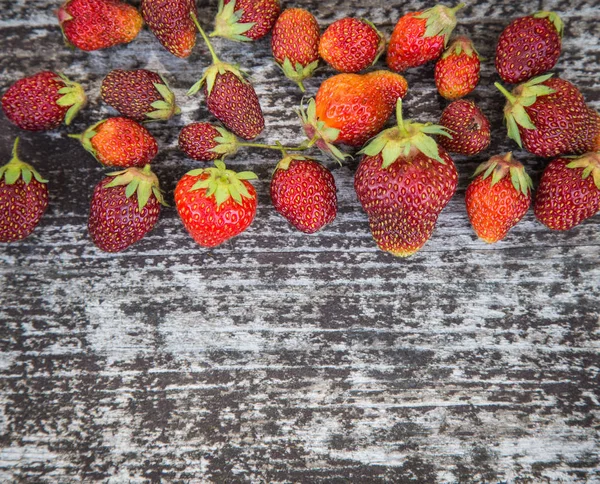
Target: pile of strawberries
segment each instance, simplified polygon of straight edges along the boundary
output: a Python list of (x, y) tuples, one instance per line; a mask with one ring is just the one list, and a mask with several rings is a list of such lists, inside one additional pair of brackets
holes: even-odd
[[(190, 159), (213, 164), (186, 173), (174, 189), (175, 206), (185, 228), (200, 246), (214, 247), (246, 230), (256, 215), (257, 195), (251, 181), (256, 174), (226, 169), (224, 158), (247, 146), (281, 151), (281, 158), (272, 175), (270, 194), (274, 208), (298, 230), (312, 234), (333, 221), (337, 212), (336, 184), (328, 167), (303, 153), (314, 148), (342, 163), (349, 155), (344, 147), (357, 148), (361, 159), (354, 178), (355, 193), (368, 216), (373, 237), (380, 248), (398, 256), (409, 256), (422, 248), (434, 230), (438, 216), (456, 192), (458, 172), (450, 153), (475, 156), (490, 146), (490, 121), (473, 101), (461, 99), (475, 89), (480, 79), (480, 58), (471, 40), (463, 35), (451, 39), (462, 3), (453, 8), (440, 5), (400, 17), (388, 42), (372, 23), (364, 19), (342, 18), (322, 32), (313, 14), (299, 7), (282, 10), (278, 0), (220, 0), (212, 35), (246, 43), (271, 35), (272, 54), (284, 74), (301, 89), (322, 60), (339, 73), (323, 81), (315, 96), (297, 110), (307, 139), (298, 146), (269, 145), (253, 142), (266, 128), (259, 97), (238, 66), (221, 60), (198, 21), (195, 0), (142, 0), (140, 11), (120, 0), (67, 0), (58, 11), (58, 20), (66, 42), (87, 52), (133, 41), (145, 23), (167, 50), (181, 59), (190, 56), (200, 32), (213, 61), (187, 95), (202, 91), (209, 112), (222, 124), (199, 122), (183, 127), (179, 135), (179, 147)], [(576, 85), (546, 73), (556, 65), (561, 51), (562, 21), (554, 12), (540, 12), (512, 21), (501, 34), (496, 48), (495, 67), (503, 82), (517, 85), (510, 91), (496, 81), (495, 85), (506, 98), (504, 113), (508, 134), (519, 146), (540, 157), (550, 158), (535, 195), (535, 217), (551, 229), (567, 230), (600, 211), (600, 115), (588, 107)], [(156, 225), (164, 199), (158, 179), (150, 167), (159, 147), (145, 123), (167, 120), (181, 113), (172, 91), (158, 72), (114, 70), (103, 79), (100, 96), (121, 115), (99, 121), (79, 135), (71, 135), (104, 166), (115, 167), (95, 188), (89, 213), (88, 230), (95, 245), (106, 252), (122, 251), (143, 237)], [(522, 164), (509, 153), (500, 153), (478, 167), (465, 195), (466, 211), (477, 236), (490, 243), (503, 239), (528, 210), (532, 199), (532, 183)], [(21, 129), (43, 132), (70, 123), (88, 99), (82, 87), (59, 73), (45, 71), (19, 80), (2, 95), (2, 108), (7, 118)], [(0, 242), (12, 242), (30, 235), (48, 206), (47, 180), (18, 158), (16, 139), (11, 161), (0, 169)], [(450, 101), (437, 125), (402, 119), (402, 100), (411, 91), (401, 72), (435, 60), (435, 81), (439, 94)], [(362, 71), (373, 67), (384, 52), (389, 70)], [(395, 126), (382, 130), (395, 111)]]

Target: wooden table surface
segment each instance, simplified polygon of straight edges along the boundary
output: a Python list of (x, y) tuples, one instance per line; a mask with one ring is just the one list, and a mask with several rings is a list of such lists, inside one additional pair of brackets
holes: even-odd
[[(176, 149), (179, 128), (195, 120), (211, 120), (201, 95), (189, 99), (184, 94), (210, 61), (201, 42), (187, 61), (170, 56), (146, 29), (131, 45), (90, 53), (65, 49), (53, 12), (60, 2), (1, 0), (0, 5), (0, 88), (2, 92), (18, 78), (48, 68), (62, 71), (85, 86), (91, 102), (70, 127), (47, 133), (21, 132), (0, 115), (0, 160), (8, 162), (13, 139), (21, 135), (21, 155), (50, 180), (50, 206), (37, 231), (23, 242), (0, 246), (0, 482), (9, 482), (463, 482), (600, 482), (599, 424), (600, 216), (566, 233), (552, 232), (536, 221), (531, 210), (504, 241), (489, 246), (475, 238), (464, 209), (464, 191), (475, 166), (493, 154), (513, 150), (537, 183), (546, 161), (518, 149), (502, 128), (503, 98), (492, 85), (498, 79), (493, 66), (495, 40), (510, 19), (540, 10), (541, 2), (474, 1), (460, 11), (458, 32), (469, 34), (485, 60), (480, 85), (472, 95), (493, 123), (491, 148), (476, 157), (455, 157), (460, 176), (458, 191), (440, 217), (432, 238), (418, 254), (399, 260), (377, 249), (352, 186), (358, 158), (339, 167), (329, 160), (339, 191), (339, 216), (331, 225), (312, 237), (293, 230), (269, 203), (269, 181), (278, 154), (248, 149), (229, 161), (231, 167), (256, 171), (259, 209), (250, 230), (213, 251), (200, 248), (185, 232), (171, 201), (176, 181), (195, 164)], [(166, 74), (184, 113), (168, 122), (149, 126), (161, 146), (154, 166), (171, 203), (150, 235), (124, 253), (109, 255), (94, 248), (85, 226), (93, 188), (104, 171), (67, 133), (78, 133), (97, 120), (116, 114), (98, 97), (101, 79), (114, 68), (147, 68)], [(267, 120), (261, 142), (299, 143), (304, 139), (294, 110), (303, 96), (272, 62), (268, 38), (252, 44), (213, 41), (223, 59), (238, 62), (249, 72)], [(590, 106), (600, 110), (600, 10), (595, 1), (545, 1), (543, 8), (559, 12), (565, 22), (563, 53), (554, 71), (579, 86)], [(347, 15), (369, 18), (388, 35), (401, 14), (434, 5), (426, 2), (342, 1), (297, 0), (284, 5), (311, 9), (322, 28)], [(404, 104), (406, 118), (436, 122), (447, 103), (435, 91), (432, 64), (406, 72), (410, 88)], [(199, 3), (200, 22), (210, 30), (217, 2)], [(325, 66), (306, 85), (310, 97), (333, 72)]]

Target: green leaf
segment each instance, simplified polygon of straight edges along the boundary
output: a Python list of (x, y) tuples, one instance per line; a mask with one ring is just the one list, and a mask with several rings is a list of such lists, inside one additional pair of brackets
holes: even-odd
[(140, 183), (138, 179), (134, 179), (127, 185), (125, 193), (126, 197), (129, 198), (135, 193)]
[[(227, 200), (230, 196), (230, 195), (229, 191), (231, 187), (229, 187), (219, 184), (216, 188), (214, 195), (215, 195), (215, 199), (217, 207), (218, 207)], [(239, 196), (239, 191), (238, 194)]]
[(390, 142), (386, 144), (381, 152), (382, 160), (382, 168), (386, 168), (395, 162), (400, 156), (403, 150), (402, 144), (395, 142)]
[(235, 183), (232, 183), (229, 187), (229, 193), (230, 195), (234, 200), (236, 202), (239, 204), (243, 203), (241, 194), (240, 193)]
[(146, 205), (152, 193), (151, 185), (147, 183), (141, 183), (137, 191), (138, 199), (138, 206), (140, 213)]
[(21, 176), (26, 185), (28, 185), (30, 182), (32, 178), (32, 171), (26, 167), (23, 167), (21, 170)]
[(247, 180), (258, 179), (258, 177), (254, 172), (248, 171), (245, 171), (237, 173), (237, 178), (241, 180)]
[(513, 106), (512, 113), (513, 118), (515, 119), (516, 123), (526, 129), (537, 130), (536, 126), (532, 123), (531, 119), (523, 106), (518, 104)]
[(510, 171), (511, 181), (514, 187), (517, 191), (521, 191), (521, 187), (520, 178), (518, 173), (518, 169), (511, 168)]
[(206, 189), (210, 186), (211, 182), (210, 178), (206, 178), (198, 181), (191, 187), (190, 191), (193, 191), (201, 189)]
[(21, 174), (21, 169), (17, 167), (9, 166), (5, 172), (5, 182), (8, 186), (13, 184), (20, 178)]
[(522, 143), (519, 129), (517, 123), (512, 115), (509, 115), (505, 117), (507, 125), (509, 138), (513, 139), (522, 149)]
[(152, 103), (151, 106), (152, 107), (158, 110), (163, 110), (167, 111), (171, 109), (172, 105), (165, 101), (160, 100)]
[(497, 165), (497, 162), (494, 162), (490, 163), (485, 172), (482, 178), (485, 179), (489, 177), (492, 172), (493, 172)]

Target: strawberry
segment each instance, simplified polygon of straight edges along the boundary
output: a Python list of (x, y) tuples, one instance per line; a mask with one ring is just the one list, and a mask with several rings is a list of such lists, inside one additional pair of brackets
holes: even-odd
[(181, 110), (175, 103), (175, 96), (168, 86), (166, 81), (157, 73), (143, 69), (129, 71), (117, 69), (110, 72), (104, 79), (101, 86), (101, 94), (104, 101), (123, 115), (139, 122), (153, 120), (168, 120), (175, 114), (180, 114)]
[(495, 64), (497, 71), (504, 82), (511, 83), (519, 83), (546, 72), (554, 67), (559, 57), (561, 50), (561, 41), (563, 30), (563, 22), (555, 12), (540, 11), (532, 15), (519, 18), (511, 22), (500, 35), (496, 49)]
[(451, 9), (442, 5), (438, 5), (423, 11), (408, 13), (399, 19), (392, 33), (388, 47), (387, 56), (387, 63), (390, 69), (400, 72), (412, 67), (416, 67), (436, 59), (441, 55), (456, 24), (455, 12), (465, 5), (462, 3)]
[(490, 126), (490, 122), (480, 109), (473, 101), (467, 100), (458, 100), (449, 104), (442, 113), (439, 124), (447, 130), (451, 137), (443, 136), (438, 137), (438, 143), (450, 152), (466, 155), (475, 155), (486, 149), (489, 145), (491, 140)]
[(508, 136), (533, 154), (544, 157), (550, 157), (560, 154), (579, 154), (600, 149), (600, 116), (587, 106), (581, 93), (571, 82), (558, 78), (553, 78), (551, 74), (537, 77), (519, 85), (510, 93), (498, 83), (494, 83), (507, 99), (503, 115), (508, 128)]
[(142, 0), (141, 5), (141, 9), (142, 15), (149, 28), (154, 34), (163, 46), (172, 54), (181, 58), (186, 58), (191, 54), (196, 42), (196, 29), (192, 20), (192, 15), (196, 16), (197, 12), (195, 0)]
[(219, 0), (218, 11), (215, 20), (215, 30), (209, 35), (222, 37), (238, 41), (255, 41), (267, 35), (273, 27), (281, 11), (280, 0)]
[(17, 153), (19, 138), (16, 138), (13, 148), (12, 159), (5, 165), (0, 168), (0, 242), (12, 242), (20, 240), (30, 235), (38, 224), (48, 205), (48, 193), (47, 182), (33, 167), (19, 159)]
[(600, 211), (600, 152), (590, 152), (576, 158), (558, 158), (551, 161), (543, 172), (536, 194), (534, 212), (537, 219), (552, 230), (568, 230), (578, 225)]
[(319, 48), (320, 30), (317, 21), (313, 15), (306, 10), (298, 8), (290, 8), (283, 11), (277, 20), (272, 31), (271, 45), (273, 56), (282, 69), (286, 77), (297, 83), (303, 93), (305, 90), (303, 81), (312, 76), (319, 63)]
[(198, 161), (210, 161), (222, 158), (227, 155), (233, 155), (237, 150), (237, 146), (235, 136), (223, 128), (204, 122), (199, 123), (193, 123), (184, 127), (181, 131), (179, 137), (179, 148), (189, 157)]
[(158, 178), (150, 169), (150, 165), (146, 165), (143, 169), (133, 168), (108, 174), (96, 187), (93, 194), (88, 222), (88, 230), (94, 244), (100, 249), (106, 252), (120, 252), (141, 239), (155, 226), (160, 214), (160, 205), (164, 203), (163, 196), (160, 190)]
[(10, 121), (22, 129), (34, 131), (52, 130), (58, 127), (63, 121), (68, 125), (87, 102), (87, 98), (81, 85), (71, 81), (63, 75), (48, 71), (44, 71), (32, 76), (20, 79), (8, 89), (2, 98), (2, 109)]
[(505, 238), (509, 230), (521, 220), (530, 206), (532, 183), (523, 166), (520, 162), (512, 158), (512, 152), (507, 154), (494, 156), (479, 166), (474, 173), (474, 179), (468, 186), (465, 197), (467, 213), (470, 221), (478, 237), (488, 243), (494, 243)]
[(340, 72), (355, 73), (375, 64), (385, 49), (385, 38), (372, 23), (364, 19), (348, 18), (343, 18), (330, 25), (322, 35), (319, 44), (319, 54), (331, 67)]
[(439, 214), (455, 193), (458, 180), (458, 174), (452, 159), (444, 149), (436, 144), (430, 134), (444, 134), (444, 129), (440, 126), (402, 120), (401, 107), (402, 102), (398, 99), (397, 112), (398, 125), (382, 132), (358, 153), (364, 154), (355, 175), (354, 186), (359, 200), (368, 217), (372, 235), (380, 249), (401, 257), (412, 255), (420, 249), (431, 236)]
[(158, 152), (158, 146), (155, 139), (146, 128), (131, 119), (120, 117), (106, 119), (91, 126), (82, 135), (68, 135), (71, 137), (80, 140), (83, 147), (95, 157), (98, 161), (106, 166), (125, 167), (142, 167), (151, 162)]
[(253, 172), (242, 172), (238, 173), (227, 169), (223, 161), (215, 161), (215, 167), (192, 170), (182, 177), (175, 189), (175, 201), (177, 210), (185, 228), (196, 242), (203, 247), (214, 247), (239, 234), (248, 228), (255, 217), (257, 205), (256, 191), (248, 180), (257, 178)]
[(337, 192), (334, 179), (329, 170), (314, 160), (298, 155), (286, 155), (278, 164), (271, 180), (270, 193), (274, 208), (297, 229), (308, 234), (316, 232), (335, 219), (337, 212)]
[(467, 37), (458, 36), (444, 52), (440, 58), (436, 63), (434, 73), (436, 86), (440, 95), (449, 100), (454, 100), (463, 97), (473, 91), (477, 85), (480, 79), (480, 58), (472, 43)]

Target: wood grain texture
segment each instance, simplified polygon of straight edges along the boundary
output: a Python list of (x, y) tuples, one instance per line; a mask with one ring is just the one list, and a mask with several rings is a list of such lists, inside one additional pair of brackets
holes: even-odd
[[(541, 9), (540, 2), (501, 3), (479, 0), (461, 10), (459, 32), (469, 34), (486, 60), (480, 85), (472, 96), (492, 121), (494, 132), (491, 149), (473, 158), (455, 157), (460, 174), (459, 191), (440, 217), (435, 233), (421, 252), (403, 261), (377, 250), (352, 187), (357, 159), (339, 167), (330, 162), (339, 191), (340, 212), (335, 222), (313, 237), (295, 232), (271, 207), (267, 187), (278, 155), (249, 149), (229, 161), (232, 166), (256, 171), (259, 208), (255, 222), (246, 233), (213, 250), (200, 249), (185, 232), (172, 205), (172, 192), (178, 179), (195, 165), (177, 150), (178, 129), (194, 120), (211, 120), (200, 96), (186, 99), (185, 92), (210, 61), (205, 47), (199, 45), (188, 60), (175, 59), (145, 30), (133, 44), (90, 54), (65, 48), (53, 14), (59, 2), (1, 0), (0, 5), (0, 89), (42, 69), (57, 69), (85, 85), (91, 102), (70, 128), (48, 133), (21, 133), (0, 115), (0, 159), (8, 160), (14, 136), (21, 135), (22, 158), (33, 163), (50, 182), (50, 208), (35, 233), (23, 242), (0, 246), (0, 481), (5, 482), (483, 482), (600, 482), (600, 357), (600, 218), (596, 216), (567, 233), (552, 232), (536, 222), (531, 210), (505, 240), (490, 247), (476, 239), (465, 214), (464, 193), (473, 169), (492, 154), (513, 150), (537, 182), (546, 161), (515, 149), (502, 128), (502, 97), (494, 88), (494, 43), (509, 19)], [(65, 137), (115, 113), (99, 100), (100, 81), (112, 68), (143, 68), (161, 71), (173, 86), (183, 111), (179, 118), (149, 126), (162, 148), (154, 166), (170, 201), (153, 233), (124, 253), (112, 256), (96, 250), (87, 235), (86, 218), (93, 188), (104, 171), (76, 142)], [(240, 63), (250, 74), (267, 119), (261, 142), (299, 143), (303, 137), (294, 110), (303, 97), (271, 61), (268, 38), (250, 45), (214, 40), (223, 59)], [(545, 1), (544, 9), (558, 11), (566, 24), (563, 52), (555, 71), (579, 86), (591, 107), (600, 110), (600, 13), (595, 1)], [(427, 2), (339, 1), (297, 0), (293, 5), (310, 9), (323, 27), (343, 16), (367, 17), (389, 35), (401, 13), (430, 6)], [(406, 117), (437, 122), (446, 102), (436, 94), (432, 64), (405, 73), (411, 88), (405, 102)], [(200, 21), (209, 29), (217, 4), (199, 2)], [(309, 96), (333, 72), (324, 66), (306, 85)]]

